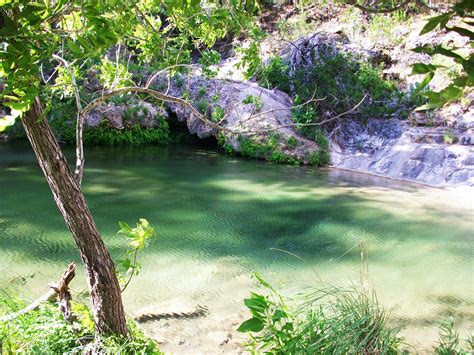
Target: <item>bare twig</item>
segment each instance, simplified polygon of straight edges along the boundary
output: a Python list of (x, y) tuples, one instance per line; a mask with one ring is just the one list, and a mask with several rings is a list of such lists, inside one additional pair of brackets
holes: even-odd
[(69, 73), (73, 87), (77, 109), (76, 132), (76, 162), (75, 166), (74, 177), (77, 182), (80, 186), (82, 182), (85, 159), (84, 157), (83, 142), (83, 133), (84, 117), (81, 113), (82, 109), (81, 99), (73, 68), (71, 68), (71, 64), (69, 63), (63, 58), (53, 53), (53, 58), (62, 63)]
[[(348, 114), (354, 111), (361, 105), (368, 95), (366, 94), (358, 104), (349, 110), (320, 122), (308, 123), (291, 123), (265, 129), (259, 130), (251, 130), (234, 132), (232, 133), (247, 134), (254, 134), (275, 131), (282, 128), (296, 127), (300, 128), (301, 127), (322, 126), (332, 121), (339, 119), (339, 118)], [(272, 112), (277, 110), (271, 110), (267, 112)]]
[(361, 5), (356, 2), (356, 0), (348, 0), (350, 1), (346, 1), (346, 3), (355, 7), (365, 12), (372, 13), (383, 13), (385, 14), (397, 11), (407, 6), (411, 3), (414, 3), (422, 7), (424, 7), (431, 10), (437, 11), (438, 9), (430, 6), (427, 4), (422, 0), (407, 0), (398, 5), (391, 8), (378, 8), (368, 7)]

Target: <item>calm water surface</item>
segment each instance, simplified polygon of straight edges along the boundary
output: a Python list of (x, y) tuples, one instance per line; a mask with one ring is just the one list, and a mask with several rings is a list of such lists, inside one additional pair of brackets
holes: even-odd
[[(463, 337), (474, 327), (473, 189), (441, 190), (330, 170), (318, 172), (311, 168), (278, 165), (226, 156), (211, 149), (195, 147), (171, 146), (122, 149), (88, 148), (83, 188), (93, 214), (114, 257), (119, 258), (126, 251), (126, 241), (116, 235), (118, 221), (133, 223), (142, 216), (156, 226), (158, 237), (141, 257), (142, 271), (124, 295), (127, 311), (135, 315), (141, 309), (168, 301), (193, 302), (207, 307), (211, 315), (218, 317), (243, 312), (242, 299), (257, 288), (250, 275), (256, 270), (284, 292), (290, 294), (322, 285), (320, 280), (331, 285), (359, 284), (361, 268), (359, 243), (363, 242), (368, 252), (369, 278), (381, 301), (391, 312), (393, 323), (404, 328), (403, 333), (412, 345), (426, 348), (436, 340), (438, 323), (450, 316), (454, 317)], [(0, 144), (0, 287), (34, 297), (44, 293), (46, 284), (56, 279), (71, 260), (80, 261), (73, 242), (57, 209), (29, 146), (17, 144)], [(81, 272), (72, 285), (77, 297), (86, 289)], [(303, 261), (275, 248), (298, 255)]]

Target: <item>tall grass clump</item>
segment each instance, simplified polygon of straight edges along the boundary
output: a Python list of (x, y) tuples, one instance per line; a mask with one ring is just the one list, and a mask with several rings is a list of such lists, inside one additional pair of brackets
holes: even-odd
[(4, 315), (14, 313), (28, 305), (25, 301), (12, 298), (4, 295), (0, 298), (0, 353), (4, 354), (19, 353), (46, 354), (71, 353), (136, 354), (161, 354), (154, 342), (145, 336), (136, 323), (128, 322), (129, 333), (128, 337), (108, 336), (99, 336), (95, 334), (92, 316), (88, 308), (82, 304), (74, 303), (72, 308), (75, 318), (72, 322), (67, 322), (62, 316), (56, 304), (47, 302), (40, 305), (38, 309), (32, 310), (8, 321), (1, 320)]
[(474, 338), (471, 333), (466, 340), (466, 344), (463, 348), (460, 343), (459, 334), (454, 325), (454, 320), (451, 318), (442, 322), (440, 326), (439, 340), (437, 344), (434, 349), (434, 352), (439, 355), (467, 354), (471, 354), (474, 353)]
[(366, 290), (330, 288), (319, 290), (307, 296), (300, 306), (290, 309), (281, 295), (259, 275), (255, 275), (260, 284), (270, 291), (268, 295), (252, 293), (250, 298), (243, 301), (253, 316), (239, 326), (239, 331), (250, 333), (249, 349), (253, 352), (261, 351), (279, 354), (312, 353), (350, 354), (395, 353), (399, 350), (402, 341), (397, 329), (391, 327), (387, 324), (388, 314), (378, 303), (374, 294)]

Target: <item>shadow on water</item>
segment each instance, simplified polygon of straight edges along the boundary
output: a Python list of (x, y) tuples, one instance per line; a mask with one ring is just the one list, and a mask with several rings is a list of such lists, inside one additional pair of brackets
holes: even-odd
[[(92, 212), (113, 254), (120, 255), (126, 247), (126, 243), (115, 235), (118, 220), (132, 223), (143, 216), (158, 228), (159, 240), (146, 253), (176, 252), (213, 258), (225, 256), (244, 256), (264, 265), (284, 257), (269, 250), (277, 247), (308, 259), (329, 260), (340, 257), (357, 260), (360, 251), (352, 246), (363, 240), (375, 243), (381, 239), (402, 241), (406, 239), (433, 239), (432, 233), (444, 233), (454, 240), (466, 239), (470, 232), (460, 227), (448, 233), (450, 226), (434, 225), (419, 228), (425, 219), (435, 219), (445, 212), (436, 209), (426, 210), (424, 216), (395, 216), (387, 210), (372, 204), (372, 198), (358, 193), (359, 189), (369, 186), (347, 176), (328, 177), (328, 171), (316, 172), (313, 168), (276, 165), (224, 156), (213, 150), (178, 146), (137, 148), (88, 148), (85, 179), (83, 187)], [(27, 147), (0, 146), (1, 163), (0, 184), (8, 189), (3, 193), (0, 220), (0, 249), (20, 253), (32, 259), (61, 261), (78, 258), (73, 244), (34, 158)], [(473, 252), (454, 243), (447, 246), (455, 256), (465, 256)], [(380, 190), (397, 188), (397, 183), (375, 179)], [(415, 193), (419, 187), (401, 185), (407, 197)], [(380, 254), (372, 252), (371, 259), (386, 258), (387, 249), (379, 248)]]
[[(143, 273), (135, 280), (136, 290), (124, 298), (135, 307), (153, 304), (164, 298), (182, 295), (234, 312), (232, 300), (237, 297), (239, 305), (252, 286), (248, 276), (255, 270), (281, 274), (282, 278), (293, 278), (300, 292), (314, 276), (307, 267), (315, 268), (332, 282), (358, 273), (360, 254), (358, 243), (362, 241), (368, 246), (371, 277), (384, 301), (395, 308), (392, 323), (399, 326), (433, 328), (445, 317), (453, 316), (459, 324), (471, 325), (474, 320), (472, 292), (473, 280), (469, 272), (474, 255), (472, 209), (444, 203), (445, 194), (441, 190), (336, 170), (278, 165), (224, 155), (211, 146), (171, 146), (165, 147), (105, 148), (87, 147), (86, 152), (86, 168), (83, 189), (94, 217), (113, 256), (119, 259), (127, 249), (127, 241), (116, 235), (119, 220), (134, 223), (139, 218), (147, 218), (157, 229), (158, 238), (143, 253)], [(71, 260), (79, 261), (79, 256), (30, 148), (25, 144), (0, 144), (0, 282), (10, 288), (13, 279), (23, 280), (25, 275), (37, 275), (29, 285), (37, 284), (41, 293), (45, 283), (57, 277), (57, 273)], [(291, 256), (273, 249), (284, 250), (304, 258), (305, 264)], [(66, 147), (67, 158), (72, 162), (73, 147)], [(151, 288), (143, 293), (143, 287)]]

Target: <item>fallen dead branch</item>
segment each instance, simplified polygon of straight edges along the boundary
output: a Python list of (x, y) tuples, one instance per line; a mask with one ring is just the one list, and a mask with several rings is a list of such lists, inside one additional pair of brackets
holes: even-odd
[(69, 284), (75, 276), (75, 270), (76, 266), (73, 262), (69, 264), (67, 269), (57, 283), (51, 284), (48, 286), (51, 288), (48, 292), (28, 306), (17, 312), (0, 319), (1, 322), (9, 322), (25, 314), (38, 308), (43, 303), (52, 300), (57, 296), (58, 300), (59, 310), (67, 321), (71, 321), (73, 318), (70, 301), (71, 301), (71, 296), (69, 288)]

